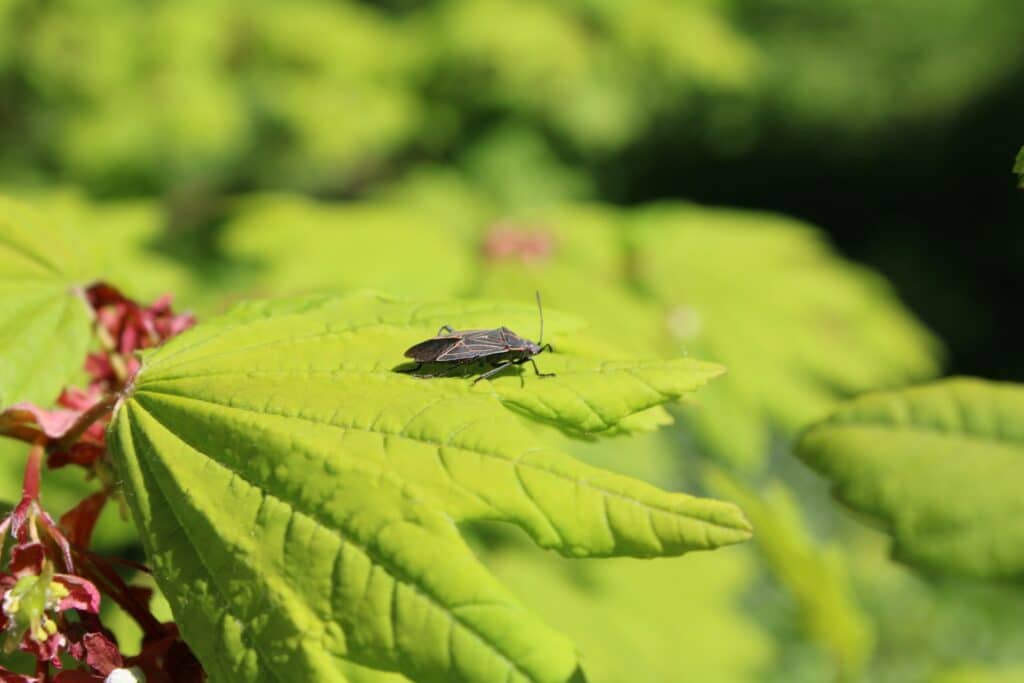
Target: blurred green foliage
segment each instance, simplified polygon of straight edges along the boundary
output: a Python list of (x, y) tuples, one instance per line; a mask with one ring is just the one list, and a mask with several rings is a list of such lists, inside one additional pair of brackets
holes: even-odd
[[(731, 461), (749, 464), (768, 450), (767, 421), (789, 433), (827, 411), (835, 396), (935, 375), (937, 344), (900, 307), (887, 285), (873, 274), (836, 258), (815, 228), (775, 215), (664, 205), (635, 215), (630, 237), (634, 245), (631, 264), (642, 288), (654, 294), (665, 310), (667, 329), (674, 341), (700, 357), (718, 360), (729, 368), (729, 377), (709, 392), (706, 408), (691, 416), (698, 434)], [(751, 418), (761, 414), (763, 423)]]
[(468, 158), (508, 121), (555, 144), (565, 160), (597, 159), (633, 145), (669, 120), (687, 136), (729, 155), (749, 144), (781, 120), (792, 131), (814, 128), (838, 146), (849, 145), (893, 122), (951, 117), (963, 103), (1013, 72), (1024, 53), (1019, 37), (1024, 18), (1021, 4), (999, 0), (902, 0), (898, 2), (751, 0), (513, 2), (505, 0), (370, 3), (312, 0), (289, 3), (231, 0), (138, 3), (125, 0), (4, 0), (0, 7), (0, 174), (10, 179), (70, 181), (104, 193), (154, 192), (188, 196), (241, 188), (285, 188), (334, 193), (355, 193), (421, 158)]
[[(576, 563), (544, 556), (499, 533), (479, 532), (490, 566), (532, 607), (575, 639), (595, 680), (762, 680), (1017, 681), (1024, 666), (1023, 598), (1017, 583), (987, 584), (914, 574), (889, 559), (887, 542), (832, 510), (824, 486), (791, 463), (793, 433), (855, 394), (933, 377), (940, 372), (942, 346), (907, 312), (881, 277), (840, 257), (816, 228), (781, 216), (676, 202), (625, 208), (607, 203), (618, 182), (643, 183), (643, 171), (620, 163), (633, 151), (672, 138), (672, 155), (730, 159), (763, 142), (809, 146), (825, 160), (860, 153), (886, 132), (933, 128), (956, 118), (1024, 66), (1024, 4), (999, 0), (633, 0), (542, 0), (213, 1), (0, 0), (0, 182), (59, 227), (86, 268), (76, 278), (104, 277), (143, 300), (171, 291), (180, 305), (207, 317), (245, 297), (371, 288), (419, 299), (482, 297), (531, 303), (536, 289), (555, 316), (572, 313), (590, 326), (590, 335), (635, 357), (689, 356), (722, 363), (730, 370), (688, 405), (636, 415), (622, 430), (634, 436), (601, 442), (546, 432), (576, 456), (675, 490), (731, 492), (754, 517), (760, 552), (737, 549), (679, 561)], [(941, 473), (931, 454), (914, 445), (860, 460), (878, 465), (844, 470), (872, 514), (902, 511), (906, 528), (959, 497), (925, 483)], [(47, 472), (44, 500), (61, 513), (92, 486), (75, 470)], [(139, 558), (133, 532), (111, 505), (98, 529), (98, 548)], [(0, 501), (17, 498), (24, 447), (2, 444)], [(6, 352), (28, 338), (43, 344), (72, 340), (0, 323), (0, 345)], [(981, 468), (965, 464), (953, 491), (989, 492)], [(70, 359), (37, 389), (39, 400), (53, 399), (58, 376), (78, 378)], [(990, 496), (988, 528), (998, 545), (1003, 516)], [(910, 453), (919, 465), (895, 475), (885, 462)], [(400, 678), (353, 669), (351, 681), (394, 681)], [(0, 308), (26, 304), (13, 289), (0, 288)], [(687, 179), (668, 177), (659, 184), (685, 197)], [(114, 621), (125, 643), (137, 638), (130, 626)], [(1024, 148), (1013, 169), (1024, 178)]]
[(720, 471), (711, 471), (709, 479), (713, 490), (723, 497), (739, 503), (757, 530), (756, 543), (776, 580), (790, 593), (797, 607), (807, 633), (830, 657), (838, 680), (859, 680), (870, 657), (873, 644), (873, 630), (867, 616), (857, 603), (838, 548), (821, 548), (814, 541), (801, 517), (801, 510), (785, 487), (776, 482), (762, 492), (754, 492)]

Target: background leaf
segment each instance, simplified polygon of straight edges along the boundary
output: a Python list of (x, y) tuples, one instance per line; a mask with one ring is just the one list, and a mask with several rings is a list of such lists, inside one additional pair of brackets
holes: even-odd
[[(403, 673), (416, 680), (494, 680), (569, 681), (576, 668), (574, 648), (525, 610), (485, 571), (462, 541), (452, 521), (501, 520), (519, 525), (539, 544), (569, 556), (662, 556), (738, 542), (751, 533), (741, 513), (730, 504), (662, 491), (648, 484), (589, 466), (543, 444), (518, 415), (538, 411), (532, 402), (508, 397), (541, 397), (546, 419), (576, 427), (598, 414), (603, 426), (691, 391), (709, 375), (698, 363), (663, 361), (659, 380), (641, 380), (643, 369), (551, 354), (554, 367), (581, 372), (580, 377), (524, 378), (535, 394), (499, 391), (464, 379), (426, 380), (389, 371), (407, 345), (433, 334), (444, 320), (460, 326), (511, 324), (534, 314), (529, 308), (475, 302), (423, 306), (360, 293), (343, 299), (317, 298), (247, 305), (178, 337), (147, 356), (132, 393), (115, 418), (113, 447), (148, 554), (181, 628), (213, 677), (259, 681), (269, 676), (336, 677), (336, 658)], [(585, 362), (602, 382), (581, 384)], [(491, 384), (519, 386), (519, 377), (502, 377)]]
[(880, 522), (893, 537), (896, 558), (930, 570), (949, 571), (987, 578), (1019, 577), (1024, 567), (1024, 525), (1020, 524), (1024, 503), (1019, 493), (1024, 473), (1024, 387), (961, 377), (899, 391), (868, 394), (847, 404), (803, 433), (797, 452), (802, 460), (827, 478), (840, 501)]
[(158, 247), (165, 234), (165, 216), (161, 204), (147, 199), (94, 201), (71, 189), (59, 189), (54, 191), (23, 194), (19, 198), (30, 202), (65, 233), (76, 237), (76, 247), (83, 250), (76, 256), (91, 280), (105, 280), (123, 289), (126, 295), (147, 303), (168, 292), (180, 299), (195, 299), (197, 294), (188, 269), (160, 251)]
[(873, 631), (868, 617), (858, 604), (837, 547), (823, 548), (817, 545), (800, 516), (800, 509), (788, 492), (778, 481), (759, 492), (751, 491), (720, 470), (710, 472), (711, 487), (717, 494), (740, 503), (757, 530), (756, 545), (776, 579), (792, 597), (799, 609), (806, 630), (815, 643), (828, 654), (841, 680), (859, 680), (870, 658), (873, 645)]
[[(242, 280), (249, 291), (262, 294), (272, 291), (277, 295), (373, 288), (401, 295), (414, 295), (426, 298), (449, 296), (466, 288), (470, 272), (471, 246), (466, 243), (467, 226), (452, 223), (448, 214), (437, 215), (390, 203), (363, 203), (339, 208), (297, 197), (283, 196), (263, 196), (248, 199), (240, 203), (238, 212), (222, 236), (221, 244), (226, 251), (244, 263), (250, 264), (251, 274)], [(295, 233), (280, 228), (290, 224), (302, 237), (296, 240)]]
[(0, 406), (25, 401), (48, 404), (56, 399), (61, 389), (80, 369), (90, 337), (91, 311), (78, 289), (82, 284), (81, 267), (74, 242), (66, 235), (25, 206), (0, 197)]
[(874, 275), (835, 256), (812, 227), (784, 218), (758, 213), (669, 205), (650, 208), (630, 218), (633, 270), (639, 285), (653, 294), (665, 308), (668, 328), (678, 346), (727, 366), (731, 373), (701, 397), (707, 409), (691, 413), (690, 422), (708, 444), (735, 464), (752, 464), (767, 450), (768, 427), (775, 424), (787, 434), (828, 411), (838, 396), (936, 374), (936, 341), (905, 312), (885, 284)]

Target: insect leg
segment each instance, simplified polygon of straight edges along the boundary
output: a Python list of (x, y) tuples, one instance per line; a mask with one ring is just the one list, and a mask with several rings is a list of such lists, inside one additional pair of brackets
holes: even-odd
[(438, 330), (437, 334), (434, 336), (441, 336), (443, 331), (444, 332), (449, 335), (454, 334), (455, 330), (449, 325), (446, 324), (441, 326)]
[(512, 361), (503, 361), (498, 363), (495, 367), (489, 370), (475, 379), (471, 384), (475, 384), (483, 379), (487, 379), (495, 375), (514, 364), (516, 364)]
[(535, 373), (538, 377), (552, 377), (556, 376), (556, 373), (541, 373), (532, 357), (525, 357), (520, 363), (528, 361), (532, 363)]

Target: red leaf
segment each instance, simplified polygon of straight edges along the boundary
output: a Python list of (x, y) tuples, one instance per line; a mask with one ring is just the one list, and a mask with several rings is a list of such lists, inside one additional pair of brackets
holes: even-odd
[(63, 574), (56, 574), (53, 580), (68, 590), (69, 594), (60, 600), (58, 607), (60, 611), (74, 609), (94, 613), (98, 613), (100, 601), (100, 594), (94, 584), (86, 579), (75, 575)]
[(108, 498), (108, 492), (101, 491), (91, 495), (84, 499), (60, 518), (59, 525), (65, 532), (68, 539), (74, 544), (84, 548), (90, 545), (91, 535)]
[(105, 676), (100, 676), (80, 670), (61, 671), (54, 679), (54, 683), (103, 683)]
[(37, 575), (41, 573), (43, 562), (46, 556), (45, 548), (42, 543), (36, 542), (17, 544), (12, 548), (9, 569), (10, 573), (19, 578), (30, 575)]
[(123, 660), (117, 645), (100, 633), (88, 633), (83, 638), (83, 645), (86, 651), (86, 663), (100, 674), (107, 675), (114, 669), (123, 667)]
[(76, 443), (66, 450), (60, 450), (52, 452), (47, 460), (47, 466), (51, 469), (57, 469), (73, 463), (88, 468), (107, 452), (104, 446), (90, 443)]
[(113, 304), (130, 302), (116, 287), (101, 281), (93, 284), (86, 291), (86, 297), (93, 309), (98, 309)]
[(38, 683), (39, 679), (37, 678), (15, 673), (8, 670), (6, 668), (0, 667), (0, 683)]
[(534, 263), (549, 260), (554, 253), (555, 243), (551, 234), (544, 229), (532, 229), (507, 222), (498, 222), (487, 232), (482, 247), (484, 257), (490, 261), (498, 261), (516, 259), (523, 263)]
[(58, 439), (68, 432), (83, 411), (61, 409), (53, 410), (46, 410), (30, 403), (17, 403), (0, 413), (0, 434), (7, 434), (13, 427), (20, 426), (36, 427), (41, 434), (51, 439)]

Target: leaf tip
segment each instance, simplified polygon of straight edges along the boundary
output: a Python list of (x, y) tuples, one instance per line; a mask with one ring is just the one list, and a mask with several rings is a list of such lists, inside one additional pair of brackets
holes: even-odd
[(729, 503), (731, 515), (732, 528), (737, 535), (737, 540), (733, 542), (741, 542), (751, 539), (754, 533), (754, 527), (741, 508), (734, 504)]
[(754, 531), (752, 524), (739, 506), (731, 502), (719, 500), (714, 500), (717, 505), (714, 517), (709, 520), (714, 527), (708, 539), (707, 548), (713, 548), (745, 542), (752, 538)]
[(727, 374), (728, 370), (726, 366), (717, 363), (707, 362), (706, 361), (701, 363), (703, 364), (705, 376), (705, 381), (709, 381), (723, 375)]

